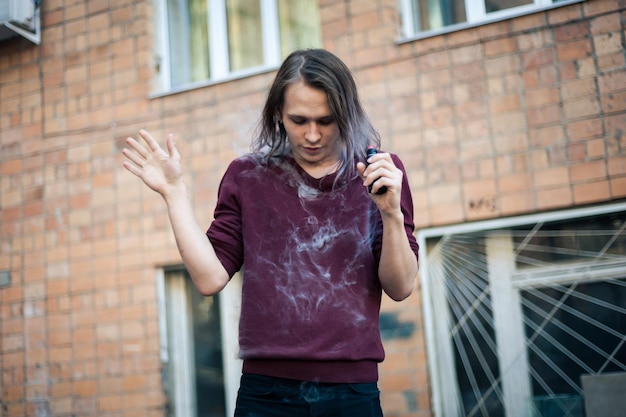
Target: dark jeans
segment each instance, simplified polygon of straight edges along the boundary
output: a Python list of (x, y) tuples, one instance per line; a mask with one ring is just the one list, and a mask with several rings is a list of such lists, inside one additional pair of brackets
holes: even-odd
[(383, 417), (380, 405), (379, 392), (376, 383), (328, 383), (306, 382), (249, 374), (243, 374), (238, 394), (235, 413), (235, 417)]

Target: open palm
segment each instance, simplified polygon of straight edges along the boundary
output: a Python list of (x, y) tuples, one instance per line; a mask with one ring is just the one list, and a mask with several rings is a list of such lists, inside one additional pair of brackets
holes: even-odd
[(146, 144), (143, 144), (133, 138), (128, 138), (126, 142), (129, 147), (123, 149), (122, 153), (127, 159), (123, 165), (127, 170), (140, 178), (148, 187), (164, 196), (168, 193), (169, 189), (180, 181), (182, 176), (181, 159), (180, 155), (174, 143), (172, 135), (168, 135), (166, 142), (168, 151), (166, 152), (150, 134), (144, 130), (140, 130), (140, 136)]

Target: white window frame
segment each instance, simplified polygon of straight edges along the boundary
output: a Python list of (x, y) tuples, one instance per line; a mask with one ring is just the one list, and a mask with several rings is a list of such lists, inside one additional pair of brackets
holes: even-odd
[[(506, 278), (496, 283), (500, 288), (491, 287), (492, 294), (499, 294), (492, 299), (500, 365), (518, 367), (508, 375), (528, 375), (527, 360), (515, 361), (515, 356), (520, 354), (519, 347), (524, 345), (524, 333), (521, 317), (521, 305), (518, 294), (521, 289), (541, 284), (546, 278), (544, 272), (538, 273), (515, 271), (515, 261), (512, 250), (510, 237), (506, 233), (507, 229), (523, 225), (568, 220), (621, 212), (626, 212), (626, 203), (622, 202), (594, 207), (582, 208), (546, 213), (424, 229), (417, 232), (417, 239), (420, 246), (420, 278), (427, 352), (432, 400), (432, 411), (435, 416), (454, 416), (458, 409), (460, 399), (456, 396), (456, 376), (453, 369), (454, 355), (448, 337), (448, 317), (441, 317), (447, 313), (439, 308), (436, 312), (435, 306), (448, 301), (436, 297), (443, 293), (434, 288), (428, 274), (430, 269), (438, 265), (430, 265), (427, 250), (427, 239), (467, 233), (487, 232), (487, 250), (490, 254), (488, 268), (497, 270), (500, 278)], [(503, 390), (505, 394), (505, 406), (508, 411), (514, 410), (509, 416), (521, 417), (525, 416), (526, 408), (522, 405), (531, 393), (530, 382), (519, 378), (509, 379), (503, 376)], [(611, 276), (622, 273), (624, 265), (607, 265), (601, 266), (601, 271), (572, 271), (565, 268), (548, 278), (553, 283), (554, 279), (564, 283), (581, 274)]]
[(34, 44), (39, 45), (41, 41), (41, 26), (40, 22), (41, 10), (41, 4), (33, 0), (4, 0), (0, 2), (0, 41), (19, 35), (25, 38)]
[(538, 12), (581, 2), (587, 0), (565, 0), (554, 3), (550, 0), (534, 0), (533, 4), (526, 5), (490, 13), (487, 13), (485, 9), (484, 0), (464, 0), (467, 17), (466, 22), (444, 26), (438, 29), (421, 31), (419, 25), (419, 11), (415, 3), (428, 0), (398, 0), (398, 5), (401, 16), (401, 38), (398, 43), (408, 42), (468, 28)]
[[(192, 347), (189, 333), (190, 323), (190, 306), (186, 304), (182, 288), (177, 291), (172, 300), (176, 311), (186, 313), (175, 315), (176, 323), (176, 329), (175, 346), (170, 346), (168, 334), (171, 330), (167, 327), (166, 276), (168, 272), (160, 268), (155, 275), (159, 316), (160, 356), (162, 363), (166, 364), (170, 363), (174, 365), (174, 379), (176, 383), (169, 395), (175, 398), (175, 403), (179, 406), (175, 409), (174, 417), (196, 417), (196, 391), (193, 382), (195, 378), (192, 360)], [(238, 326), (241, 303), (241, 286), (242, 280), (240, 272), (234, 276), (229, 283), (219, 294), (222, 344), (225, 399), (227, 416), (233, 415), (242, 371), (242, 362), (238, 357), (239, 348), (238, 339)], [(174, 357), (170, 357), (170, 351), (174, 352)]]
[(275, 70), (281, 64), (278, 6), (276, 0), (260, 0), (262, 36), (264, 56), (264, 63), (258, 66), (236, 71), (229, 71), (229, 60), (226, 4), (224, 0), (206, 0), (210, 11), (208, 25), (211, 42), (210, 54), (211, 70), (211, 78), (206, 80), (175, 87), (171, 86), (170, 61), (170, 52), (168, 38), (169, 28), (167, 14), (167, 0), (153, 0), (155, 4), (155, 46), (155, 63), (158, 68), (158, 79), (156, 91), (153, 97), (179, 92)]

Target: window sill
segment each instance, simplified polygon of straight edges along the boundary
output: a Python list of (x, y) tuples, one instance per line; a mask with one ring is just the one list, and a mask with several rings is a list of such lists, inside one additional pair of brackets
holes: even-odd
[(218, 79), (210, 79), (192, 83), (185, 84), (160, 91), (154, 92), (148, 95), (149, 100), (168, 96), (216, 85), (267, 73), (277, 70), (279, 66), (264, 66), (229, 74), (228, 76)]

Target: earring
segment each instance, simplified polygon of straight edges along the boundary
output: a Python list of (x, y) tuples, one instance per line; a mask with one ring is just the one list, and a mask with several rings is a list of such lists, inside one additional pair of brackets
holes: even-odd
[(280, 125), (281, 121), (277, 119), (275, 119), (275, 131), (278, 135), (280, 132)]

